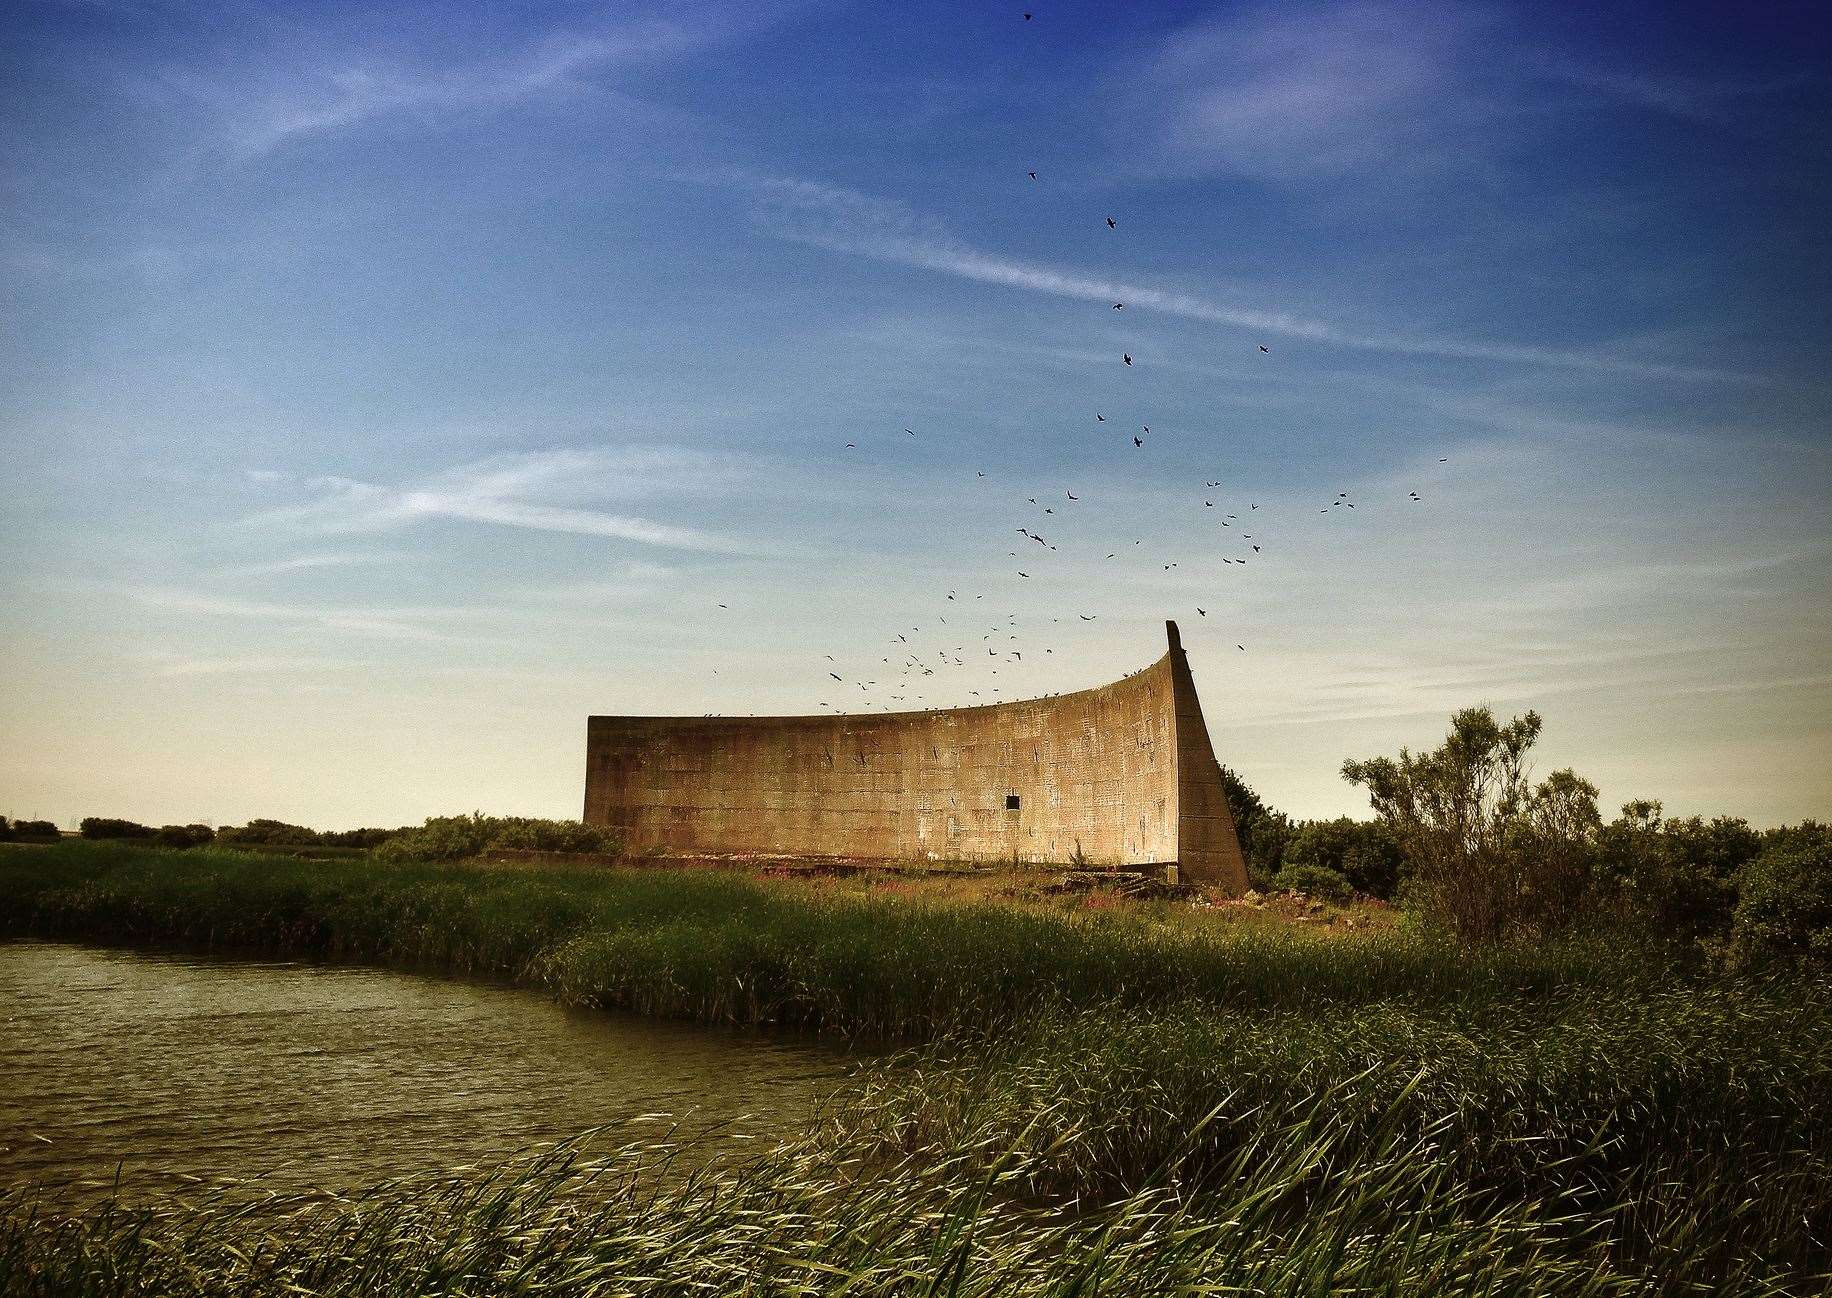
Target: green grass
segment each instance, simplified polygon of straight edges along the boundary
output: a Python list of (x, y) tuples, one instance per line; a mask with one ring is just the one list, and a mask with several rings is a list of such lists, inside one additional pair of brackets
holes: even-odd
[(1505, 948), (1474, 956), (1416, 934), (1340, 942), (1285, 927), (1180, 924), (1163, 905), (1067, 916), (992, 904), (948, 904), (798, 886), (719, 871), (545, 869), (300, 860), (215, 851), (164, 852), (126, 846), (77, 843), (0, 852), (0, 932), (277, 954), (503, 977), (540, 987), (569, 1004), (720, 1022), (770, 1023), (887, 1040), (923, 1040), (943, 1033), (994, 1032), (1052, 1006), (1209, 1004), (1248, 1011), (1398, 1000), (1424, 1005), (1558, 997), (1575, 987), (1650, 988), (1672, 975), (1636, 951), (1597, 943)]
[[(1832, 988), (1811, 981), (1726, 980), (1608, 939), (1467, 953), (1404, 930), (1335, 938), (1259, 924), (1215, 925), (1163, 904), (1076, 915), (761, 881), (727, 873), (411, 867), (70, 844), (0, 853), (0, 933), (201, 946), (507, 976), (574, 1003), (712, 1020), (775, 1023), (922, 1043), (865, 1076), (803, 1139), (741, 1162), (651, 1142), (632, 1128), (619, 1160), (593, 1169), (566, 1155), (444, 1181), (389, 1185), (359, 1198), (123, 1206), (47, 1220), (18, 1199), (0, 1217), (0, 1294), (330, 1293), (1585, 1294), (1830, 1293), (1832, 1276)], [(660, 1174), (685, 1152), (696, 1171)]]

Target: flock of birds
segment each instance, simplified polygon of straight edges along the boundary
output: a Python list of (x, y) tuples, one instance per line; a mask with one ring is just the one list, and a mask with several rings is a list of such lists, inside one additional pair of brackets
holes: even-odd
[[(1033, 663), (1055, 651), (1027, 640), (1015, 612), (989, 621), (974, 607), (985, 600), (984, 593), (965, 594), (950, 589), (942, 602), (956, 617), (938, 610), (930, 626), (914, 625), (896, 632), (888, 647), (895, 653), (881, 655), (878, 668), (841, 675), (833, 655), (825, 655), (831, 681), (860, 696), (840, 703), (825, 699), (818, 706), (835, 714), (876, 708), (885, 711), (932, 706), (927, 679), (986, 666), (993, 677), (1004, 664), (1008, 669), (1024, 663), (1027, 646)], [(1022, 544), (1008, 552), (1017, 579), (1033, 580), (1032, 568), (1059, 548), (1044, 532), (1055, 534), (1072, 508), (1084, 498), (1064, 488), (1062, 501), (1048, 504), (1031, 495), (1024, 502), (1038, 513), (1012, 529), (1015, 536), (1040, 548), (1034, 551)], [(1261, 533), (1245, 530), (1264, 517), (1259, 503), (1248, 501), (1246, 518), (1232, 511), (1216, 519), (1240, 543), (1237, 554), (1219, 557), (1223, 565), (1245, 566), (1263, 554)], [(1000, 702), (1001, 687), (989, 684), (986, 689), (968, 689), (965, 696), (981, 705)], [(1141, 421), (1136, 432), (1127, 432), (1133, 452), (1144, 452), (1152, 428)], [(1344, 490), (1319, 510), (1321, 514), (1357, 507)], [(1216, 509), (1215, 500), (1206, 497), (1224, 485), (1220, 480), (1204, 481), (1203, 509)], [(1119, 359), (1122, 368), (1134, 368), (1134, 355), (1122, 349)], [(1104, 216), (1106, 229), (1117, 234), (1120, 225), (1115, 215)], [(1098, 615), (1076, 611), (1075, 620), (1096, 622)], [(1092, 411), (1097, 426), (1109, 423), (1106, 413)], [(1160, 565), (1165, 572), (1177, 570), (1180, 564), (1173, 560)], [(1258, 342), (1257, 354), (1271, 356), (1272, 348)], [(1125, 312), (1125, 301), (1113, 301), (1109, 310)], [(1408, 503), (1423, 503), (1416, 491), (1409, 491)], [(1206, 607), (1193, 606), (1199, 618), (1210, 617)], [(1117, 560), (1121, 551), (1106, 552), (1105, 561)], [(1028, 181), (1037, 182), (1040, 173), (1028, 170)], [(901, 428), (911, 438), (918, 437), (914, 428)], [(857, 442), (847, 441), (844, 449), (858, 450)], [(1132, 547), (1143, 547), (1143, 538), (1133, 538)], [(1061, 616), (1049, 618), (1051, 625), (1065, 621)], [(1236, 642), (1235, 649), (1246, 653), (1246, 645)], [(1024, 12), (1024, 21), (1032, 21), (1034, 13)], [(976, 478), (987, 478), (985, 471), (976, 470)]]

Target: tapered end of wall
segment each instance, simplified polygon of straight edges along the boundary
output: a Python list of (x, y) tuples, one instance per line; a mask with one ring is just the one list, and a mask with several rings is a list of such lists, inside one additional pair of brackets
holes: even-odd
[(1245, 862), (1188, 663), (1175, 622), (1166, 622), (1176, 733), (1178, 813), (1178, 859), (1183, 881), (1217, 888), (1237, 896), (1247, 888)]

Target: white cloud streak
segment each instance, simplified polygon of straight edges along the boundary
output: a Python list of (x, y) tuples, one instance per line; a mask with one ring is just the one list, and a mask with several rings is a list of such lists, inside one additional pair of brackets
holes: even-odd
[(339, 477), (321, 477), (307, 482), (322, 494), (314, 502), (256, 514), (249, 522), (287, 524), (326, 534), (388, 532), (431, 520), (453, 520), (629, 541), (644, 545), (687, 550), (739, 553), (746, 547), (697, 529), (592, 507), (595, 502), (717, 490), (731, 479), (731, 465), (715, 457), (673, 448), (627, 447), (610, 449), (570, 448), (495, 456), (456, 467), (411, 487), (395, 488)]
[(777, 237), (829, 250), (918, 268), (975, 282), (1085, 301), (1124, 301), (1128, 307), (1246, 331), (1255, 334), (1373, 352), (1628, 374), (1652, 378), (1741, 383), (1762, 382), (1759, 376), (1713, 367), (1648, 362), (1613, 355), (1380, 330), (1358, 329), (1321, 319), (1225, 303), (1127, 280), (984, 252), (953, 238), (939, 223), (920, 218), (906, 205), (815, 182), (794, 179), (736, 177), (758, 198), (754, 216), (760, 228)]
[(708, 32), (672, 23), (631, 21), (612, 29), (557, 34), (516, 52), (459, 66), (436, 66), (381, 59), (360, 50), (291, 65), (281, 52), (268, 61), (282, 70), (262, 84), (245, 77), (227, 79), (186, 70), (168, 70), (147, 92), (154, 101), (176, 98), (199, 105), (216, 120), (217, 148), (236, 161), (255, 160), (297, 141), (393, 116), (417, 115), (432, 121), (461, 112), (501, 109), (542, 94), (577, 90), (593, 72), (678, 54), (707, 40)]
[(393, 552), (374, 552), (370, 553), (328, 553), (299, 555), (281, 559), (233, 566), (220, 570), (222, 575), (236, 577), (279, 575), (293, 572), (372, 565), (395, 561), (403, 556)]
[(417, 623), (414, 618), (455, 614), (469, 616), (473, 610), (370, 610), (327, 608), (271, 602), (228, 599), (162, 587), (137, 586), (122, 592), (134, 603), (157, 612), (297, 625), (391, 640), (437, 644), (474, 643), (475, 637), (457, 636)]

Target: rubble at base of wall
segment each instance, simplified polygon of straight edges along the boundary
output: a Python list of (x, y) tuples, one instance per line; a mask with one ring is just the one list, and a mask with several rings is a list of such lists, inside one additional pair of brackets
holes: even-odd
[(475, 860), (488, 864), (589, 866), (639, 868), (753, 868), (798, 873), (880, 872), (909, 874), (990, 875), (1004, 869), (1056, 876), (1044, 891), (1080, 891), (1098, 887), (1117, 888), (1130, 894), (1155, 893), (1171, 894), (1181, 891), (1163, 864), (1096, 866), (1065, 870), (1055, 864), (1028, 862), (988, 864), (980, 861), (901, 860), (897, 859), (774, 853), (682, 854), (630, 855), (544, 851), (529, 849), (490, 849)]

